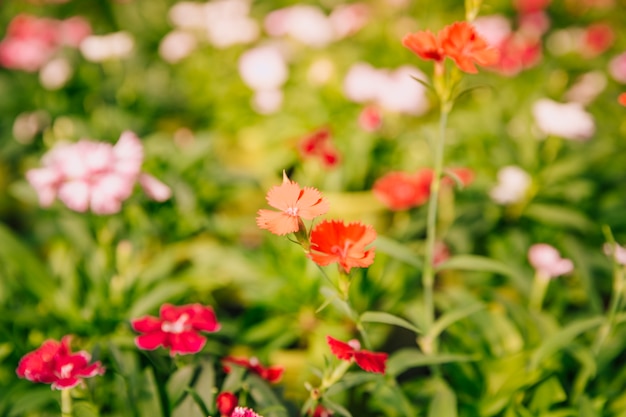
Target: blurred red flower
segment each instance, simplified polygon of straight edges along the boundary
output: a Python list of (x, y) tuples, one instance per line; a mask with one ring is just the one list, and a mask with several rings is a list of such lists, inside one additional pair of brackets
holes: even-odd
[(259, 210), (256, 222), (259, 228), (268, 230), (273, 233), (279, 235), (283, 235), (300, 230), (299, 219), (312, 219), (325, 213), (329, 210), (329, 205), (327, 201), (317, 189), (309, 187), (301, 188), (297, 183), (290, 180), (283, 170), (283, 183), (279, 186), (272, 187), (267, 194), (266, 198), (269, 205), (281, 211), (275, 211), (263, 209)]
[(433, 60), (437, 62), (443, 61), (445, 57), (445, 53), (441, 46), (441, 42), (438, 35), (434, 34), (429, 30), (406, 34), (402, 41), (403, 45), (425, 60)]
[(198, 332), (217, 332), (221, 327), (212, 308), (198, 304), (176, 306), (169, 304), (163, 304), (160, 309), (159, 317), (147, 316), (131, 321), (132, 328), (136, 331), (144, 334), (135, 337), (135, 343), (140, 349), (153, 350), (161, 346), (170, 349), (170, 355), (198, 353), (206, 342), (206, 338)]
[(224, 369), (226, 373), (230, 373), (230, 366), (227, 365), (228, 363), (241, 366), (258, 375), (262, 378), (271, 383), (276, 383), (280, 381), (284, 372), (284, 368), (280, 366), (268, 367), (264, 367), (256, 357), (249, 358), (237, 358), (229, 356), (223, 359)]
[(327, 341), (333, 354), (339, 359), (349, 361), (354, 360), (359, 367), (368, 372), (385, 374), (385, 365), (388, 355), (385, 353), (374, 352), (366, 350), (361, 350), (359, 342), (355, 339), (352, 340), (347, 343), (340, 341), (329, 336), (327, 336)]
[(334, 413), (320, 404), (318, 404), (313, 410), (309, 410), (308, 414), (312, 417), (331, 417)]
[(298, 148), (303, 158), (317, 157), (321, 160), (324, 166), (330, 168), (335, 166), (340, 162), (340, 157), (338, 152), (331, 142), (332, 135), (330, 129), (326, 127), (323, 127), (312, 132), (306, 135), (299, 141)]
[(618, 101), (622, 106), (626, 106), (626, 93), (621, 93), (618, 97)]
[(367, 267), (373, 263), (375, 254), (373, 248), (365, 249), (376, 239), (376, 231), (370, 226), (357, 222), (346, 224), (342, 221), (334, 220), (325, 220), (317, 225), (311, 232), (311, 248), (307, 256), (319, 265), (324, 266), (337, 261), (347, 274), (354, 267)]
[(238, 402), (237, 397), (233, 393), (225, 391), (217, 395), (216, 401), (217, 409), (221, 416), (230, 417), (237, 406)]
[(80, 383), (82, 379), (104, 374), (105, 369), (99, 361), (89, 364), (91, 358), (88, 352), (82, 351), (71, 353), (70, 345), (71, 336), (64, 336), (60, 342), (53, 340), (47, 340), (37, 349), (27, 354), (20, 360), (16, 372), (18, 376), (34, 382), (51, 384), (51, 388), (60, 390), (72, 388)]

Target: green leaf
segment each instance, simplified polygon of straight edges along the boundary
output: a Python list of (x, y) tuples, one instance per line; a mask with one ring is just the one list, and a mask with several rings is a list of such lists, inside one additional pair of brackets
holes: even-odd
[(594, 230), (596, 226), (586, 215), (579, 211), (568, 207), (555, 205), (532, 203), (525, 210), (524, 215), (529, 218), (549, 225), (574, 229), (582, 232), (586, 232)]
[(352, 414), (346, 409), (337, 403), (334, 402), (330, 400), (326, 397), (325, 396), (322, 400), (322, 405), (327, 408), (342, 416), (347, 417), (352, 417)]
[(329, 395), (333, 395), (346, 390), (352, 387), (361, 385), (371, 381), (376, 380), (381, 378), (381, 376), (373, 373), (361, 372), (357, 372), (355, 373), (349, 373), (343, 376), (341, 380), (330, 387), (326, 392)]
[(437, 385), (435, 393), (431, 401), (428, 412), (428, 417), (457, 417), (457, 399), (455, 394), (444, 382), (440, 380)]
[(550, 336), (535, 350), (530, 359), (529, 366), (531, 370), (535, 370), (542, 360), (560, 350), (564, 349), (578, 336), (600, 325), (604, 322), (604, 317), (596, 317), (588, 319), (575, 321), (569, 324)]
[(529, 407), (529, 409), (537, 415), (542, 415), (551, 408), (553, 404), (559, 403), (567, 399), (567, 396), (562, 386), (556, 377), (552, 376), (544, 381), (535, 389)]
[(195, 366), (191, 365), (187, 365), (177, 370), (169, 379), (166, 384), (166, 389), (169, 401), (172, 405), (178, 403), (188, 387), (190, 386), (195, 372)]
[(467, 306), (463, 306), (443, 314), (433, 325), (429, 330), (425, 337), (434, 340), (448, 327), (458, 321), (485, 308), (484, 304), (477, 303)]
[(587, 395), (582, 395), (579, 401), (579, 412), (578, 417), (601, 417), (595, 410), (591, 401)]
[(129, 317), (137, 317), (151, 312), (157, 309), (165, 302), (184, 293), (189, 290), (188, 286), (184, 283), (178, 282), (168, 282), (166, 281), (150, 290), (145, 292), (142, 297), (135, 301), (128, 314)]
[(136, 407), (141, 417), (163, 417), (163, 411), (160, 401), (160, 397), (156, 383), (155, 377), (152, 368), (146, 367), (143, 373), (143, 382), (141, 395), (140, 395), (135, 399), (136, 403)]
[(428, 366), (447, 363), (458, 362), (464, 362), (477, 360), (478, 356), (457, 354), (448, 354), (444, 353), (432, 355), (426, 355), (416, 348), (405, 348), (393, 353), (389, 358), (387, 362), (387, 374), (395, 376), (411, 368), (422, 366)]
[(191, 395), (187, 395), (176, 407), (172, 412), (171, 417), (207, 417), (198, 406)]
[[(204, 360), (201, 363), (201, 367), (200, 372), (194, 385), (194, 389), (198, 397), (203, 403), (205, 408), (211, 409), (215, 401), (216, 383), (216, 374), (214, 365), (212, 361)], [(197, 403), (198, 399), (194, 398)]]
[(377, 252), (385, 253), (391, 257), (406, 263), (418, 269), (422, 269), (423, 263), (421, 259), (414, 253), (404, 245), (390, 238), (382, 236), (378, 236), (375, 241), (374, 245)]
[(360, 318), (360, 322), (371, 322), (387, 324), (393, 325), (405, 328), (419, 334), (421, 330), (413, 324), (406, 320), (400, 317), (385, 312), (367, 311), (362, 314)]
[(73, 403), (72, 409), (73, 413), (73, 417), (97, 417), (100, 415), (96, 406), (93, 404), (83, 401), (77, 401)]
[(464, 270), (495, 273), (510, 276), (516, 275), (516, 271), (511, 268), (503, 262), (493, 259), (476, 255), (458, 255), (450, 258), (436, 267), (437, 271), (452, 269)]

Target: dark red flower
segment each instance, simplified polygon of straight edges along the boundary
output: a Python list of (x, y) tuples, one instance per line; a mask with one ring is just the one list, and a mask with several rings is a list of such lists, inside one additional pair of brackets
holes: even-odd
[(79, 384), (82, 379), (104, 374), (105, 369), (99, 361), (89, 364), (91, 358), (88, 352), (82, 351), (72, 353), (69, 345), (72, 336), (64, 336), (60, 342), (53, 340), (47, 340), (37, 349), (27, 354), (20, 360), (16, 372), (19, 377), (27, 379), (33, 382), (44, 383), (49, 383), (53, 389), (69, 389)]
[(170, 355), (196, 353), (200, 351), (206, 342), (206, 338), (198, 332), (217, 332), (221, 327), (212, 308), (196, 304), (180, 306), (174, 306), (170, 304), (163, 304), (160, 309), (159, 317), (147, 316), (131, 321), (132, 328), (138, 332), (145, 333), (135, 338), (135, 343), (140, 349), (153, 350), (161, 346), (170, 349)]
[(280, 381), (284, 372), (284, 368), (280, 366), (264, 367), (256, 357), (246, 358), (237, 358), (228, 356), (222, 360), (225, 372), (230, 373), (230, 368), (227, 364), (232, 364), (244, 367), (245, 368), (271, 383), (276, 383)]
[(234, 410), (238, 404), (238, 399), (233, 393), (225, 391), (220, 393), (217, 397), (216, 400), (217, 409), (221, 416), (230, 417)]
[(327, 342), (333, 354), (339, 359), (349, 361), (354, 360), (359, 367), (368, 372), (385, 374), (385, 364), (388, 357), (387, 353), (374, 352), (366, 350), (361, 350), (359, 342), (355, 339), (351, 340), (347, 343), (340, 341), (329, 336), (327, 336)]
[(308, 414), (312, 417), (331, 417), (334, 413), (320, 404), (318, 404), (315, 408), (314, 410), (310, 410)]
[(323, 127), (312, 132), (304, 136), (299, 142), (298, 146), (301, 156), (306, 159), (307, 158), (314, 157), (318, 158), (322, 161), (323, 165), (329, 168), (336, 166), (340, 160), (339, 154), (331, 141), (332, 135), (330, 129), (327, 127)]
[(346, 273), (349, 273), (352, 267), (367, 267), (373, 263), (375, 254), (373, 248), (365, 249), (376, 239), (376, 231), (370, 226), (357, 222), (346, 224), (344, 222), (336, 220), (325, 220), (318, 224), (311, 232), (310, 238), (311, 244), (310, 252), (306, 255), (319, 265), (324, 266), (336, 262), (341, 266)]

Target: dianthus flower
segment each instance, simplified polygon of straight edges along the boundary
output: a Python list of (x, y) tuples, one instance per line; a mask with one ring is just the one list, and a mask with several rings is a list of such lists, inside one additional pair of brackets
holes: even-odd
[(546, 279), (552, 278), (572, 272), (574, 268), (573, 262), (569, 259), (564, 259), (555, 248), (550, 245), (543, 243), (532, 245), (528, 252), (528, 258), (531, 265), (535, 269), (537, 274), (543, 278)]
[(279, 235), (284, 235), (289, 233), (296, 232), (300, 229), (300, 219), (312, 219), (325, 213), (329, 210), (329, 205), (327, 201), (317, 189), (309, 187), (301, 189), (299, 185), (289, 179), (283, 170), (283, 183), (279, 186), (274, 186), (269, 191), (266, 198), (269, 205), (281, 211), (275, 211), (263, 209), (259, 210), (256, 222), (259, 228), (268, 230), (273, 233)]
[(79, 212), (91, 211), (99, 215), (112, 214), (120, 211), (122, 202), (130, 196), (136, 183), (139, 182), (149, 196), (161, 202), (169, 198), (171, 194), (169, 188), (153, 177), (140, 172), (143, 159), (143, 147), (138, 137), (130, 131), (124, 131), (115, 145), (82, 139), (78, 143), (57, 145), (42, 158), (43, 167), (29, 170), (26, 174), (26, 178), (36, 191), (41, 206), (46, 207), (51, 205), (57, 197), (70, 209)]
[(308, 415), (312, 417), (331, 417), (334, 413), (320, 404), (319, 403), (316, 407), (308, 412)]
[(244, 367), (245, 368), (271, 383), (278, 383), (282, 377), (284, 370), (284, 368), (280, 366), (268, 367), (264, 367), (256, 357), (248, 358), (236, 358), (230, 356), (223, 359), (225, 373), (230, 373), (230, 368), (227, 364), (232, 364)]
[(105, 369), (99, 361), (89, 364), (91, 357), (88, 352), (82, 351), (72, 353), (69, 345), (72, 336), (64, 336), (60, 342), (53, 340), (47, 340), (37, 349), (27, 354), (20, 360), (16, 372), (18, 376), (34, 382), (51, 384), (51, 389), (68, 389), (77, 386), (83, 379), (104, 374)]
[(341, 266), (346, 273), (350, 272), (351, 268), (356, 267), (367, 267), (373, 263), (375, 253), (373, 248), (366, 249), (375, 239), (377, 235), (375, 230), (370, 226), (357, 222), (346, 224), (342, 221), (334, 220), (325, 220), (317, 225), (311, 232), (311, 245), (310, 252), (306, 255), (319, 265), (324, 266), (336, 262)]
[(231, 415), (231, 417), (263, 417), (256, 413), (252, 410), (248, 408), (242, 407), (236, 407)]
[(238, 400), (236, 396), (231, 392), (226, 391), (219, 394), (216, 399), (216, 403), (219, 414), (222, 416), (230, 417), (233, 413), (238, 404)]
[(407, 34), (402, 41), (403, 45), (423, 59), (433, 60), (441, 64), (446, 56), (451, 58), (461, 70), (470, 73), (477, 73), (474, 63), (484, 66), (492, 65), (498, 61), (498, 51), (492, 47), (479, 35), (474, 26), (467, 22), (457, 22), (447, 26), (436, 35), (428, 30)]
[(361, 349), (360, 344), (356, 339), (351, 340), (347, 343), (340, 341), (329, 336), (327, 336), (327, 342), (333, 354), (339, 359), (349, 361), (354, 360), (359, 367), (368, 372), (385, 374), (385, 366), (388, 355), (386, 353), (374, 352)]
[(318, 157), (322, 162), (324, 166), (330, 168), (337, 165), (340, 159), (338, 151), (335, 148), (330, 140), (331, 138), (331, 132), (329, 128), (324, 127), (316, 130), (302, 138), (299, 143), (299, 149), (303, 158)]
[(170, 355), (198, 353), (206, 343), (206, 338), (198, 332), (217, 332), (221, 327), (212, 308), (198, 304), (176, 306), (169, 304), (163, 304), (160, 309), (159, 317), (147, 316), (130, 321), (133, 329), (143, 334), (135, 337), (135, 344), (142, 350), (153, 350), (161, 346), (170, 349)]

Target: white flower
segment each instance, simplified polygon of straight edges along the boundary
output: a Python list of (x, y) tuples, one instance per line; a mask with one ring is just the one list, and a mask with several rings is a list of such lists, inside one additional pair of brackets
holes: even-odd
[(102, 62), (111, 59), (117, 59), (124, 58), (130, 55), (134, 48), (134, 38), (127, 32), (122, 31), (99, 36), (93, 35), (89, 36), (82, 41), (80, 45), (80, 51), (87, 60), (94, 62)]
[(39, 77), (41, 83), (43, 87), (49, 90), (56, 90), (64, 86), (71, 76), (73, 71), (72, 68), (67, 60), (63, 58), (57, 58), (50, 61), (40, 70)]
[(531, 183), (531, 179), (530, 175), (520, 168), (516, 166), (507, 166), (500, 169), (497, 174), (498, 184), (490, 191), (490, 196), (496, 203), (504, 205), (516, 203), (523, 200)]
[(176, 30), (167, 34), (161, 41), (159, 48), (159, 53), (164, 60), (171, 63), (175, 63), (187, 57), (197, 46), (197, 39), (190, 33)]
[(272, 36), (281, 36), (288, 35), (306, 45), (320, 48), (325, 46), (335, 40), (336, 35), (332, 24), (329, 18), (317, 7), (309, 5), (296, 5), (274, 11), (268, 14), (264, 22), (265, 30)]
[(242, 54), (239, 60), (239, 71), (243, 80), (248, 86), (254, 90), (274, 90), (279, 88), (286, 82), (288, 75), (288, 67), (282, 54), (276, 46), (269, 45), (254, 48), (247, 51)]
[(595, 131), (595, 125), (594, 120), (591, 114), (585, 111), (583, 107), (578, 103), (560, 103), (547, 99), (540, 99), (533, 105), (532, 112), (538, 127), (545, 135), (553, 135), (572, 140), (584, 141), (592, 137)]

